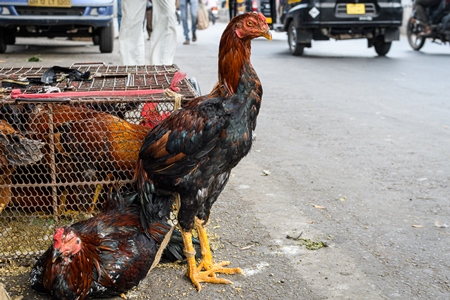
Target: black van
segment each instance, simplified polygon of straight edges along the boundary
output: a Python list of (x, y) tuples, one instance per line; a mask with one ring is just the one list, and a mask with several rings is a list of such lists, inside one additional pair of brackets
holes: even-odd
[(270, 26), (277, 31), (288, 32), (288, 42), (291, 53), (298, 56), (302, 55), (305, 47), (311, 47), (311, 40), (328, 40), (332, 38), (337, 40), (367, 38), (369, 47), (374, 46), (376, 53), (381, 56), (386, 55), (390, 49), (392, 41), (399, 40), (403, 11), (401, 0), (280, 0), (277, 8), (275, 0), (260, 0), (260, 10), (265, 16)]

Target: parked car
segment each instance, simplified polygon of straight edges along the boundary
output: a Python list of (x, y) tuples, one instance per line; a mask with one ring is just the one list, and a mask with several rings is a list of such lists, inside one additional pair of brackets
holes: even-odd
[(113, 21), (114, 14), (113, 12), (114, 0), (0, 0), (0, 53), (4, 53), (8, 45), (14, 45), (17, 37), (46, 37), (50, 38), (57, 37), (91, 37), (95, 45), (99, 45), (99, 48), (102, 53), (111, 53), (113, 50), (114, 34)]
[[(400, 0), (282, 0), (279, 7), (280, 17), (275, 8), (275, 0), (261, 0), (261, 10), (276, 31), (287, 32), (289, 49), (292, 54), (298, 56), (302, 55), (305, 47), (311, 47), (312, 40), (327, 40), (331, 38), (339, 40), (364, 38), (368, 40), (368, 47), (374, 47), (377, 54), (383, 56), (387, 54), (391, 47), (392, 41), (399, 40), (402, 22), (403, 8)], [(277, 17), (279, 17), (279, 23), (277, 23)]]

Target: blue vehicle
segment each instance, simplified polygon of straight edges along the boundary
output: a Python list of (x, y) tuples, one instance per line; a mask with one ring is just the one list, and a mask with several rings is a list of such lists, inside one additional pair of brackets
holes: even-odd
[(113, 23), (114, 11), (114, 0), (0, 0), (0, 53), (4, 53), (8, 45), (14, 45), (17, 37), (92, 37), (94, 44), (99, 46), (101, 53), (110, 53), (113, 51), (114, 33)]

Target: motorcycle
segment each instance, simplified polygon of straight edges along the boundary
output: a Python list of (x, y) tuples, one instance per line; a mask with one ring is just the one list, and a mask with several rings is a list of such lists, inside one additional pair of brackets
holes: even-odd
[(441, 0), (440, 4), (434, 7), (427, 7), (426, 10), (430, 23), (431, 34), (425, 34), (425, 24), (418, 19), (415, 7), (413, 9), (407, 24), (407, 36), (409, 44), (414, 50), (418, 51), (424, 46), (426, 39), (430, 39), (434, 42), (441, 42), (445, 44), (450, 41), (450, 2), (445, 0)]

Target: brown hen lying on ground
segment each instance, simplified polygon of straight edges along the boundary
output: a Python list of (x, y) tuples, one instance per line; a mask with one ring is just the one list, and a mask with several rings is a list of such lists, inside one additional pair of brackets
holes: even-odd
[[(137, 196), (135, 192), (122, 195), (117, 191), (110, 193), (104, 210), (93, 218), (60, 228), (54, 234), (52, 246), (38, 259), (30, 274), (30, 281), (32, 288), (38, 291), (50, 294), (52, 299), (81, 300), (91, 297), (112, 297), (126, 292), (138, 284), (147, 274), (154, 261), (159, 246), (170, 227), (163, 217), (149, 225), (145, 234), (140, 221), (140, 207), (132, 203)], [(175, 231), (163, 253), (163, 257), (171, 261), (184, 259), (179, 231)], [(156, 215), (166, 216), (168, 207), (160, 206), (154, 206), (152, 212)]]
[[(258, 37), (272, 38), (265, 17), (260, 13), (247, 13), (231, 19), (220, 40), (218, 70), (218, 82), (210, 94), (199, 97), (182, 106), (182, 109), (175, 112), (164, 120), (147, 135), (140, 151), (135, 175), (140, 193), (143, 227), (147, 228), (155, 219), (152, 208), (159, 205), (159, 201), (169, 199), (158, 196), (166, 194), (172, 195), (179, 194), (181, 202), (178, 218), (182, 231), (185, 249), (188, 256), (188, 269), (186, 274), (200, 291), (201, 287), (200, 282), (231, 283), (225, 279), (216, 277), (215, 273), (225, 273), (230, 274), (242, 272), (240, 268), (224, 268), (229, 262), (214, 263), (212, 257), (204, 225), (208, 220), (212, 206), (226, 185), (231, 171), (250, 150), (252, 142), (252, 132), (255, 128), (257, 116), (261, 105), (262, 87), (257, 75), (250, 62), (251, 40)], [(194, 227), (197, 229), (201, 246), (202, 260), (198, 266), (193, 255), (194, 251), (191, 232)]]

